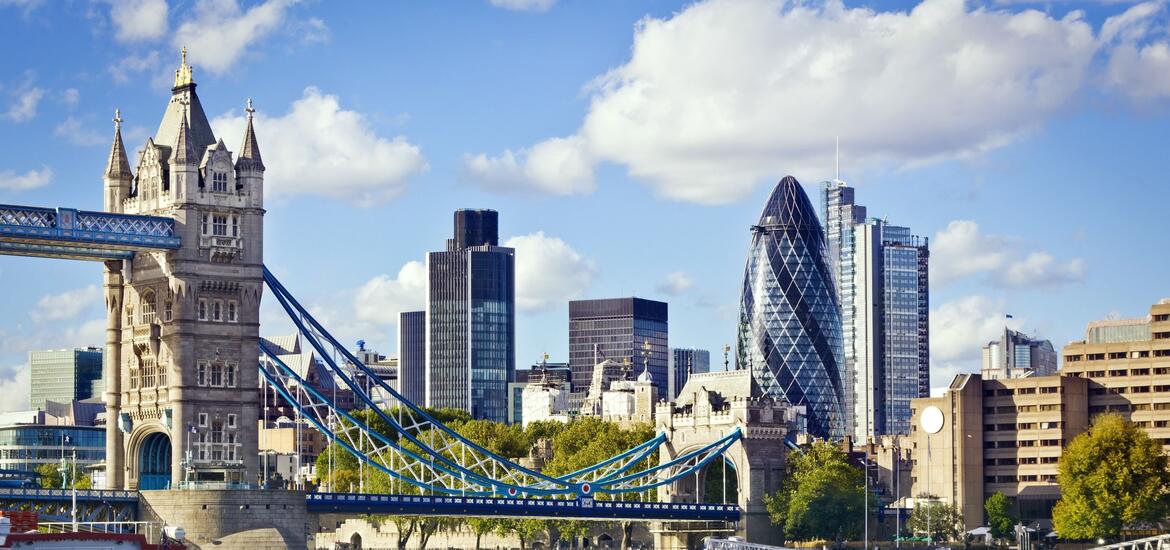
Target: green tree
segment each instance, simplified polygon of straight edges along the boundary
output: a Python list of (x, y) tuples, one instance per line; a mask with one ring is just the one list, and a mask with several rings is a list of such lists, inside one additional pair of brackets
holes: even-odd
[(475, 537), (475, 550), (480, 550), (481, 546), (481, 539), (483, 535), (493, 532), (499, 532), (500, 524), (503, 520), (499, 518), (489, 517), (472, 517), (465, 520)]
[(1170, 509), (1170, 472), (1166, 456), (1160, 446), (1135, 424), (1112, 412), (1095, 417), (1089, 430), (1076, 437), (1063, 452), (1058, 465), (1058, 480), (1062, 494), (1053, 511), (1054, 528), (1063, 538), (1082, 539), (1106, 538), (1115, 540), (1125, 526), (1138, 523), (1153, 523), (1165, 517)]
[[(42, 488), (58, 489), (62, 488), (64, 483), (66, 488), (87, 489), (92, 488), (92, 480), (89, 474), (83, 474), (78, 471), (76, 479), (68, 480), (63, 480), (62, 474), (57, 463), (48, 463), (37, 467), (36, 471), (39, 475), (39, 482)], [(72, 465), (68, 465), (65, 476), (73, 476), (73, 471)]]
[(998, 540), (1006, 538), (1013, 533), (1013, 526), (1018, 522), (1012, 511), (1013, 507), (1012, 500), (1001, 492), (996, 492), (985, 501), (985, 511), (987, 516), (987, 520), (993, 537)]
[(907, 521), (907, 527), (911, 532), (929, 537), (931, 541), (952, 541), (957, 540), (962, 532), (962, 522), (957, 510), (954, 506), (937, 500), (926, 500), (931, 497), (920, 497)]
[(506, 536), (510, 534), (516, 535), (520, 542), (520, 546), (521, 550), (526, 550), (527, 544), (531, 541), (539, 534), (547, 530), (547, 522), (542, 520), (532, 519), (502, 518), (497, 520), (496, 533), (501, 536)]
[(864, 477), (861, 469), (848, 463), (847, 456), (831, 443), (820, 441), (803, 450), (790, 454), (788, 462), (788, 473), (778, 491), (765, 497), (765, 504), (773, 525), (780, 526), (786, 538), (792, 540), (830, 539), (841, 540), (854, 537), (860, 532), (864, 521), (862, 514), (865, 509)]

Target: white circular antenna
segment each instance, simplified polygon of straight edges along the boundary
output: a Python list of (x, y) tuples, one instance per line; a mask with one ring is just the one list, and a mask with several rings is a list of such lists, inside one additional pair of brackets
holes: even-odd
[(922, 412), (920, 419), (920, 427), (929, 434), (934, 434), (940, 432), (944, 425), (944, 416), (942, 410), (935, 406), (928, 406)]

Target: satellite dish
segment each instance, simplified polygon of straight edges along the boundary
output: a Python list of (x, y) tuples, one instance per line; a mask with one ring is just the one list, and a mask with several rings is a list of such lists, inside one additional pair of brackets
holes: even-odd
[(934, 434), (940, 432), (944, 425), (944, 416), (942, 410), (935, 406), (928, 406), (922, 412), (920, 419), (920, 427), (929, 434)]

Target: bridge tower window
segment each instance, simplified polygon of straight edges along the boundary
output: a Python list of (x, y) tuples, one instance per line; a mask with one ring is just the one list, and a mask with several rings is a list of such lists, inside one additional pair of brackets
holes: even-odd
[(214, 214), (212, 217), (212, 231), (214, 236), (227, 236), (228, 224), (228, 216), (225, 214)]
[(169, 297), (164, 300), (163, 313), (163, 322), (169, 322), (173, 321), (173, 299)]
[(233, 215), (231, 218), (231, 237), (239, 237), (239, 224), (240, 226), (239, 216)]
[(207, 213), (201, 213), (201, 225), (200, 223), (201, 230), (201, 234), (205, 235), (209, 235), (209, 221), (210, 215)]
[(214, 300), (212, 304), (212, 321), (217, 322), (223, 321), (223, 300)]
[(238, 305), (235, 300), (231, 300), (227, 302), (227, 321), (230, 323), (234, 323), (238, 322)]
[(228, 189), (227, 182), (227, 174), (222, 172), (213, 172), (212, 178), (213, 184), (212, 188), (213, 192), (226, 193)]
[(208, 321), (208, 304), (206, 299), (202, 298), (198, 300), (198, 319), (201, 321)]
[(146, 290), (141, 296), (140, 315), (142, 324), (151, 324), (155, 321), (156, 315), (156, 296), (153, 290)]

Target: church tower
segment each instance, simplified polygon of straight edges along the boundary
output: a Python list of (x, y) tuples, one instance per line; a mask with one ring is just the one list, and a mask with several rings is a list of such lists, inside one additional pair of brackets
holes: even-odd
[(120, 116), (116, 116), (114, 144), (104, 179), (107, 211), (172, 218), (183, 245), (177, 251), (137, 254), (131, 261), (107, 263), (107, 478), (109, 487), (141, 490), (189, 487), (231, 487), (258, 481), (257, 423), (259, 414), (258, 365), (259, 307), (263, 284), (263, 165), (253, 127), (250, 99), (248, 103), (248, 123), (240, 153), (236, 161), (221, 139), (216, 139), (201, 105), (185, 51), (159, 128), (138, 153), (135, 171), (132, 175), (120, 134)]

